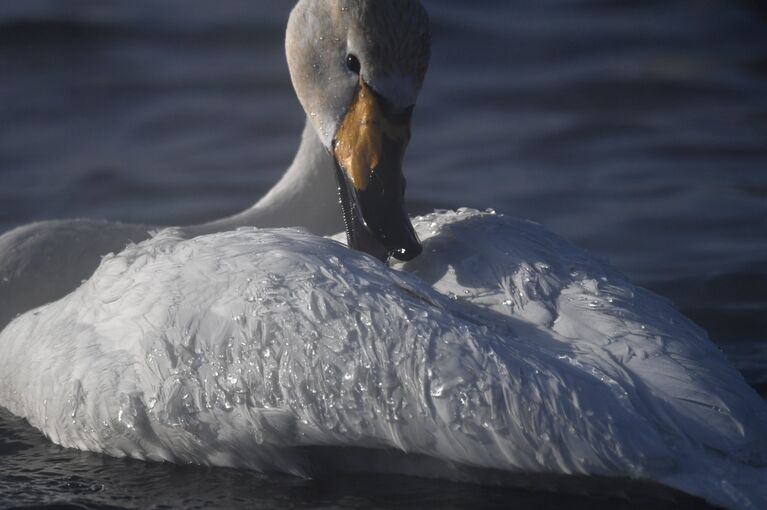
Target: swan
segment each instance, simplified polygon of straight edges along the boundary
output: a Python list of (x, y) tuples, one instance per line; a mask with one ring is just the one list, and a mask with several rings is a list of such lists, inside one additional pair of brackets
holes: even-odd
[[(428, 63), (428, 20), (417, 0), (299, 0), (289, 19), (286, 46), (293, 84), (308, 117), (297, 158), (281, 181), (254, 207), (238, 216), (199, 226), (159, 229), (147, 235), (148, 227), (82, 222), (47, 223), (12, 235), (51, 250), (32, 262), (46, 268), (46, 257), (61, 260), (54, 241), (69, 239), (82, 247), (65, 252), (71, 262), (116, 243), (76, 288), (15, 318), (0, 333), (0, 404), (61, 445), (120, 457), (254, 469), (309, 476), (328, 469), (386, 471), (487, 482), (488, 469), (511, 476), (516, 483), (561, 475), (633, 479), (666, 485), (728, 508), (765, 508), (767, 498), (767, 406), (702, 331), (661, 298), (635, 286), (609, 266), (534, 223), (476, 210), (441, 211), (409, 220), (403, 210), (402, 154), (409, 138), (410, 118)], [(25, 273), (22, 256), (12, 273)]]

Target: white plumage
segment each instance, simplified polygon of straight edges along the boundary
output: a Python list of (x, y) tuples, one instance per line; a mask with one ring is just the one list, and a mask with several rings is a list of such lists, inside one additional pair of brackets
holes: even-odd
[[(244, 229), (187, 239), (171, 228), (105, 259), (91, 279), (66, 298), (23, 315), (0, 334), (0, 405), (26, 418), (58, 444), (121, 456), (308, 474), (301, 447), (322, 446), (342, 450), (355, 447), (420, 454), (442, 461), (514, 472), (584, 474), (654, 480), (731, 508), (762, 508), (767, 502), (767, 406), (701, 331), (662, 299), (634, 286), (606, 265), (535, 224), (464, 209), (437, 213), (414, 220), (426, 248), (422, 257), (396, 271), (337, 242), (293, 230)], [(407, 470), (405, 462), (387, 469)]]

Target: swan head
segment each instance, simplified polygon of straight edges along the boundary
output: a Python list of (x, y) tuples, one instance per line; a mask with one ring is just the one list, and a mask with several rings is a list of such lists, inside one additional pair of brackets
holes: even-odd
[(300, 0), (291, 13), (286, 38), (287, 57), (292, 81), (298, 97), (320, 140), (335, 162), (341, 206), (350, 247), (364, 251), (383, 260), (391, 256), (401, 260), (411, 260), (421, 253), (421, 245), (404, 208), (405, 179), (402, 170), (404, 154), (410, 139), (411, 116), (427, 70), (430, 54), (429, 16), (417, 0)]

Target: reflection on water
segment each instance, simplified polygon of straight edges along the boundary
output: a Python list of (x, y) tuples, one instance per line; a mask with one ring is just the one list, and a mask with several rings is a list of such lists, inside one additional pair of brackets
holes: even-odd
[[(535, 220), (610, 260), (635, 280), (673, 299), (682, 310), (706, 328), (760, 391), (767, 392), (767, 37), (763, 2), (728, 0), (621, 1), (615, 0), (425, 1), (432, 14), (435, 38), (433, 63), (416, 115), (413, 142), (407, 158), (408, 199), (414, 212), (461, 205), (490, 208)], [(223, 0), (214, 4), (200, 0), (112, 2), (27, 0), (0, 4), (0, 231), (38, 219), (86, 216), (159, 224), (191, 223), (231, 213), (250, 205), (274, 182), (293, 157), (303, 116), (291, 91), (281, 41), (291, 1)], [(268, 492), (263, 506), (387, 506), (390, 491), (359, 481), (335, 490), (316, 484), (233, 473), (125, 463), (55, 449), (5, 415), (1, 415), (0, 481), (31, 498), (44, 494), (47, 502), (74, 493), (89, 502), (92, 482), (111, 479), (103, 504), (142, 507), (147, 500), (130, 499), (149, 480), (168, 478), (168, 486), (215, 498), (249, 498)], [(478, 489), (395, 480), (383, 487), (399, 487), (414, 501), (442, 506), (475, 500)], [(514, 498), (547, 506), (548, 496), (514, 492)], [(18, 479), (2, 464), (36, 466)]]
[(609, 494), (591, 491), (588, 496), (579, 488), (566, 494), (519, 489), (472, 485), (388, 475), (338, 475), (306, 480), (283, 475), (266, 475), (248, 471), (190, 466), (176, 466), (117, 459), (60, 448), (47, 442), (20, 420), (0, 408), (0, 506), (55, 505), (64, 502), (77, 504), (76, 508), (194, 508), (331, 509), (369, 510), (376, 509), (507, 509), (511, 501), (517, 509), (570, 508), (574, 510), (613, 509), (705, 509), (700, 500), (659, 486), (611, 481), (602, 484)]

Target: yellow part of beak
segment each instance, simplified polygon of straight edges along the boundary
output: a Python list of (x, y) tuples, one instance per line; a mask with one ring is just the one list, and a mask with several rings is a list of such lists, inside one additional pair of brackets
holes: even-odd
[[(373, 91), (361, 78), (357, 94), (337, 130), (333, 152), (338, 163), (345, 172), (357, 191), (364, 191), (384, 158), (397, 157), (401, 159), (410, 138), (410, 124), (394, 124), (385, 117), (378, 99)], [(394, 142), (399, 149), (399, 154), (388, 155), (382, 153), (384, 145), (384, 136)]]

